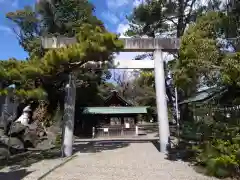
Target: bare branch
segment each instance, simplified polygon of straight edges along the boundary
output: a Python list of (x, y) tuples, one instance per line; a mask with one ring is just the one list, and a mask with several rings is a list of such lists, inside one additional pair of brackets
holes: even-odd
[[(187, 8), (187, 6), (191, 6), (191, 5), (189, 5), (189, 2), (191, 2), (191, 0), (186, 0), (184, 4), (184, 9), (186, 9)], [(194, 1), (195, 4), (196, 0), (192, 0), (192, 2)], [(193, 4), (191, 3), (191, 4)]]
[(176, 26), (177, 26), (178, 23), (173, 20), (177, 19), (177, 17), (170, 17), (164, 16), (164, 19), (166, 19), (166, 21), (169, 21), (173, 23), (175, 27)]
[(13, 27), (11, 28), (14, 33), (16, 36), (19, 42), (21, 42), (21, 38), (20, 34), (18, 34), (16, 29)]
[(197, 0), (192, 0), (191, 4), (189, 6), (190, 9), (188, 14), (187, 15), (185, 19), (185, 24), (189, 23), (193, 9), (193, 6)]

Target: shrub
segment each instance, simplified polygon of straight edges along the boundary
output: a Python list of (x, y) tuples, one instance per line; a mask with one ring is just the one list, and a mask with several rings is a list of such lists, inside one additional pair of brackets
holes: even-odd
[(228, 140), (214, 139), (213, 140), (204, 142), (203, 144), (194, 147), (193, 149), (197, 152), (196, 156), (196, 160), (198, 164), (203, 166), (206, 167), (206, 171), (208, 175), (215, 176), (221, 178), (238, 175), (237, 174), (240, 167), (240, 158), (239, 154), (240, 144), (238, 143), (234, 143)]
[(195, 141), (197, 145), (193, 146), (192, 149), (195, 153), (194, 159), (197, 165), (205, 167), (206, 172), (208, 175), (215, 176), (221, 178), (229, 177), (239, 175), (240, 163), (240, 130), (238, 121), (232, 121), (229, 118), (228, 122), (218, 121), (214, 121), (209, 118), (197, 122), (185, 123), (183, 128), (182, 135), (182, 139)]
[(231, 176), (232, 176), (235, 174), (235, 170), (239, 167), (239, 163), (237, 162), (236, 157), (235, 155), (220, 155), (219, 157), (209, 158), (206, 163), (206, 167), (208, 175), (217, 176), (215, 177), (224, 178)]

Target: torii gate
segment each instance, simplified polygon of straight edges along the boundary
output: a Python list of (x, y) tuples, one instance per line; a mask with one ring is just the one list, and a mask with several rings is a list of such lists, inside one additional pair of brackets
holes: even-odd
[[(180, 40), (176, 38), (119, 38), (124, 42), (124, 47), (123, 52), (154, 52), (154, 63), (155, 79), (156, 95), (157, 113), (159, 129), (160, 151), (165, 153), (167, 150), (167, 146), (169, 142), (170, 133), (169, 130), (168, 111), (167, 106), (166, 93), (165, 80), (164, 65), (163, 52), (177, 52), (179, 48), (180, 44)], [(64, 47), (70, 44), (76, 43), (76, 38), (60, 37), (56, 37), (48, 38), (42, 37), (42, 46), (45, 48), (57, 48)], [(65, 135), (63, 144), (65, 156), (72, 156), (73, 135), (74, 119), (74, 115), (70, 118), (68, 118), (66, 124), (72, 124), (70, 129), (69, 126), (65, 126)]]

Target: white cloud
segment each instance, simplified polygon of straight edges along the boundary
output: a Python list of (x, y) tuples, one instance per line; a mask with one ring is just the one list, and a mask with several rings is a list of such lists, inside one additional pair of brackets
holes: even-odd
[(106, 2), (108, 7), (110, 10), (119, 8), (123, 6), (127, 5), (132, 1), (130, 0), (107, 0)]
[(117, 24), (119, 22), (119, 18), (114, 14), (109, 11), (105, 11), (101, 13), (101, 16), (105, 19), (109, 21), (109, 22), (113, 24)]
[(12, 5), (11, 3), (12, 7), (17, 8), (19, 5), (19, 1), (17, 0), (12, 1)]
[(19, 0), (0, 0), (0, 3), (6, 4), (12, 6), (14, 8), (18, 8), (19, 4)]
[(4, 34), (13, 35), (13, 32), (11, 28), (10, 30), (10, 28), (6, 26), (0, 25), (0, 32), (3, 32)]
[(129, 24), (119, 24), (117, 28), (117, 33), (121, 34), (120, 38), (121, 36), (121, 38), (125, 38), (128, 37), (123, 34), (128, 30), (129, 26)]
[(122, 11), (118, 13), (119, 18), (122, 19), (126, 20), (127, 13), (123, 11)]
[[(129, 28), (130, 27), (128, 23), (123, 24), (125, 23), (121, 24), (119, 24), (117, 28), (117, 33), (120, 34), (120, 38), (130, 38), (124, 34), (126, 33), (126, 32)], [(147, 35), (143, 35), (143, 36), (140, 37), (142, 38), (148, 38), (148, 36)]]
[(133, 4), (135, 8), (136, 7), (139, 6), (141, 4), (141, 0), (134, 0)]
[(141, 4), (147, 2), (144, 0), (134, 0), (133, 5), (135, 7), (139, 6)]
[[(110, 12), (112, 10), (123, 6), (128, 5), (136, 7), (140, 5), (140, 4), (145, 2), (145, 0), (112, 0), (107, 0), (107, 5), (109, 9), (109, 11), (103, 13), (104, 18), (108, 19), (112, 22), (115, 24), (117, 23), (117, 18), (119, 22), (119, 20), (125, 18), (125, 16), (124, 12), (120, 12), (119, 17), (119, 18), (115, 15)], [(124, 34), (128, 29), (129, 28), (129, 24), (127, 23), (122, 23), (118, 25), (117, 29), (117, 33), (121, 34), (121, 37), (127, 38), (126, 37)], [(110, 19), (109, 18), (111, 15), (112, 17)], [(111, 19), (113, 20), (110, 20)]]

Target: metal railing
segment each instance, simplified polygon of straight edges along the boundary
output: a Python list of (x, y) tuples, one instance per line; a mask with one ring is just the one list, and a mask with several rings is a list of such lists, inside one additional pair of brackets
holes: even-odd
[(109, 126), (107, 127), (103, 127), (93, 128), (93, 138), (102, 137), (111, 137), (128, 136), (132, 136), (136, 135), (136, 127), (124, 128), (126, 127), (120, 126)]

